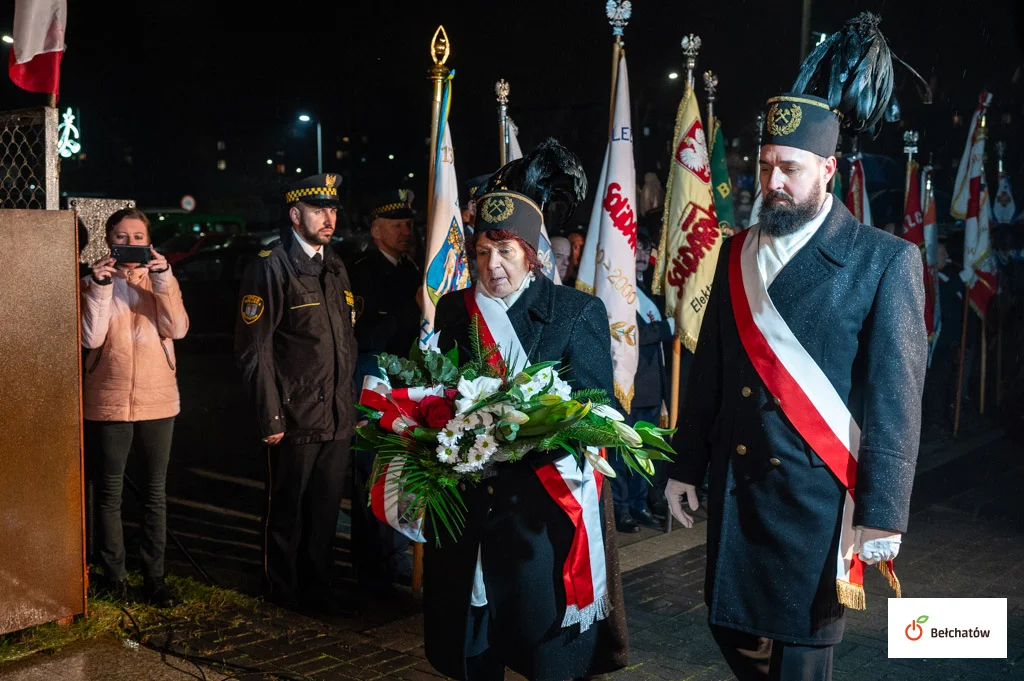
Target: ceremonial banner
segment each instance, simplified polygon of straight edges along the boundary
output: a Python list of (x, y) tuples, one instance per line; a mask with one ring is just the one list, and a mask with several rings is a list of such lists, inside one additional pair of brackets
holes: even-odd
[(666, 192), (667, 199), (653, 285), (655, 293), (665, 293), (666, 315), (675, 318), (676, 334), (687, 350), (694, 351), (709, 295), (722, 241), (711, 185), (712, 176), (698, 103), (693, 89), (687, 88), (678, 110), (675, 128), (672, 157)]
[(1012, 223), (1016, 212), (1016, 208), (1012, 193), (1009, 177), (1005, 172), (1001, 172), (999, 179), (999, 186), (993, 206), (993, 216), (998, 224), (1008, 224)]
[(634, 164), (627, 70), (625, 56), (619, 61), (612, 132), (607, 148), (577, 279), (576, 288), (598, 296), (605, 304), (609, 317), (615, 394), (625, 410), (629, 412), (634, 390), (634, 379), (638, 362), (638, 345), (636, 311), (637, 300), (635, 258), (637, 227), (634, 209), (636, 205), (636, 177)]
[[(556, 284), (562, 284), (555, 263), (546, 226), (542, 223), (541, 232), (537, 250), (538, 257), (543, 267), (543, 273)], [(508, 162), (514, 161), (524, 157), (517, 138), (518, 128), (509, 117), (508, 121), (509, 133), (509, 145)]]
[(926, 287), (926, 296), (930, 295), (933, 302), (932, 313), (928, 321), (930, 348), (933, 349), (941, 331), (941, 307), (938, 303), (939, 299), (938, 286), (938, 232), (935, 203), (934, 188), (930, 181), (931, 166), (927, 166), (922, 172), (922, 202), (924, 206), (923, 229), (925, 256), (925, 265), (930, 279), (926, 279), (926, 286), (930, 283), (930, 290)]
[(712, 137), (711, 166), (714, 201), (719, 227), (736, 229), (732, 192), (732, 187), (727, 166), (725, 142), (720, 122), (716, 118), (713, 122), (714, 130)]
[(439, 143), (435, 159), (436, 164), (433, 209), (433, 214), (428, 217), (428, 230), (426, 240), (427, 252), (423, 291), (420, 302), (423, 315), (419, 340), (422, 346), (437, 347), (437, 339), (433, 326), (436, 303), (446, 293), (468, 287), (470, 280), (458, 194), (458, 188), (450, 130), (447, 121), (451, 86), (449, 81), (445, 86), (438, 136)]
[(9, 58), (9, 76), (16, 85), (28, 91), (57, 95), (59, 90), (60, 66), (65, 45), (64, 41), (67, 12), (67, 0), (16, 0), (14, 4), (13, 43)]
[(871, 209), (867, 190), (862, 158), (859, 154), (852, 158), (850, 169), (850, 184), (845, 203), (847, 207), (859, 222), (866, 225), (872, 225)]
[(989, 302), (996, 289), (996, 273), (990, 245), (989, 230), (991, 209), (984, 174), (983, 162), (986, 130), (980, 123), (991, 101), (991, 95), (984, 91), (980, 96), (978, 106), (973, 116), (966, 147), (958, 171), (953, 200), (950, 210), (953, 217), (965, 219), (963, 271), (960, 276), (970, 290), (970, 306), (985, 320)]
[[(914, 244), (921, 250), (923, 269), (923, 276), (925, 295), (925, 320), (929, 339), (933, 338), (934, 326), (934, 312), (936, 304), (934, 272), (928, 265), (927, 260), (924, 220), (921, 203), (922, 197), (917, 162), (910, 162), (909, 184), (905, 204), (905, 213), (903, 222), (902, 237)], [(932, 217), (934, 217), (934, 205), (931, 205)]]

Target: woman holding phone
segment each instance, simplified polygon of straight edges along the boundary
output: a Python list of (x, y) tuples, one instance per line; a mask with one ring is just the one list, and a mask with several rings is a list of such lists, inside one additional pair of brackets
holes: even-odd
[[(159, 607), (172, 607), (176, 599), (164, 580), (164, 554), (166, 539), (166, 481), (174, 419), (180, 408), (173, 340), (184, 338), (189, 325), (178, 284), (165, 258), (152, 249), (148, 217), (134, 207), (117, 211), (106, 220), (106, 241), (120, 261), (109, 255), (93, 264), (90, 275), (81, 279), (81, 320), (83, 344), (88, 350), (84, 366), (83, 409), (87, 451), (94, 465), (98, 559), (116, 599), (129, 601), (121, 512), (122, 483), (129, 453), (133, 446), (142, 466), (140, 485), (144, 511), (141, 550), (145, 599)], [(129, 262), (146, 259), (140, 248), (120, 249), (116, 246), (148, 247), (148, 262)]]

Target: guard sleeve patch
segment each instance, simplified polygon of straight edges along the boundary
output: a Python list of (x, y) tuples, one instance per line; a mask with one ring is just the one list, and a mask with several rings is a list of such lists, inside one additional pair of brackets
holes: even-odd
[(246, 295), (242, 298), (240, 311), (242, 320), (247, 324), (251, 324), (258, 320), (264, 311), (265, 306), (264, 301), (261, 297), (254, 295)]

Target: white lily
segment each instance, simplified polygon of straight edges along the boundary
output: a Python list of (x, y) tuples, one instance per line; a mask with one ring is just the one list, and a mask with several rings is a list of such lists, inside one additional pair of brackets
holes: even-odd
[(643, 441), (640, 435), (631, 427), (620, 421), (612, 421), (613, 428), (618, 436), (625, 440), (628, 445), (632, 447), (640, 447), (643, 445)]
[(613, 421), (625, 421), (624, 416), (614, 408), (603, 404), (593, 406), (592, 413), (600, 417), (612, 420)]
[(460, 396), (455, 403), (457, 412), (461, 414), (467, 412), (475, 404), (495, 393), (501, 386), (501, 380), (494, 378), (482, 376), (467, 382), (466, 378), (460, 378), (457, 388)]
[(593, 447), (585, 447), (583, 453), (586, 458), (596, 470), (602, 473), (605, 477), (612, 478), (616, 477), (616, 473), (614, 469), (606, 459), (600, 455), (599, 450)]

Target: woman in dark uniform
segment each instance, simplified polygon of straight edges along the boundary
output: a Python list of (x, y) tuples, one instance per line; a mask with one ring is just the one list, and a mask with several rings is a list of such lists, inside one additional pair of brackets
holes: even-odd
[[(581, 471), (569, 454), (558, 452), (533, 452), (517, 463), (497, 464), (495, 475), (461, 491), (467, 507), (465, 527), (457, 542), (441, 530), (440, 547), (428, 528), (425, 562), (425, 645), (428, 660), (442, 673), (466, 681), (500, 681), (506, 666), (534, 681), (562, 681), (612, 671), (626, 665), (627, 640), (609, 491), (587, 462)], [(478, 312), (504, 354), (518, 350), (532, 363), (556, 360), (573, 389), (600, 388), (612, 393), (612, 368), (606, 308), (599, 299), (567, 287), (557, 286), (543, 276), (536, 251), (542, 219), (538, 206), (528, 198), (515, 192), (495, 191), (478, 200), (476, 236), (469, 244), (480, 273), (474, 288), (445, 295), (437, 306), (435, 321), (441, 351), (457, 346), (461, 358), (471, 357), (470, 322)], [(559, 486), (593, 492), (579, 494), (581, 516), (592, 519), (578, 528), (553, 491)], [(567, 560), (576, 541), (577, 547), (586, 540), (585, 561)], [(553, 470), (565, 471), (565, 483), (548, 475)]]

